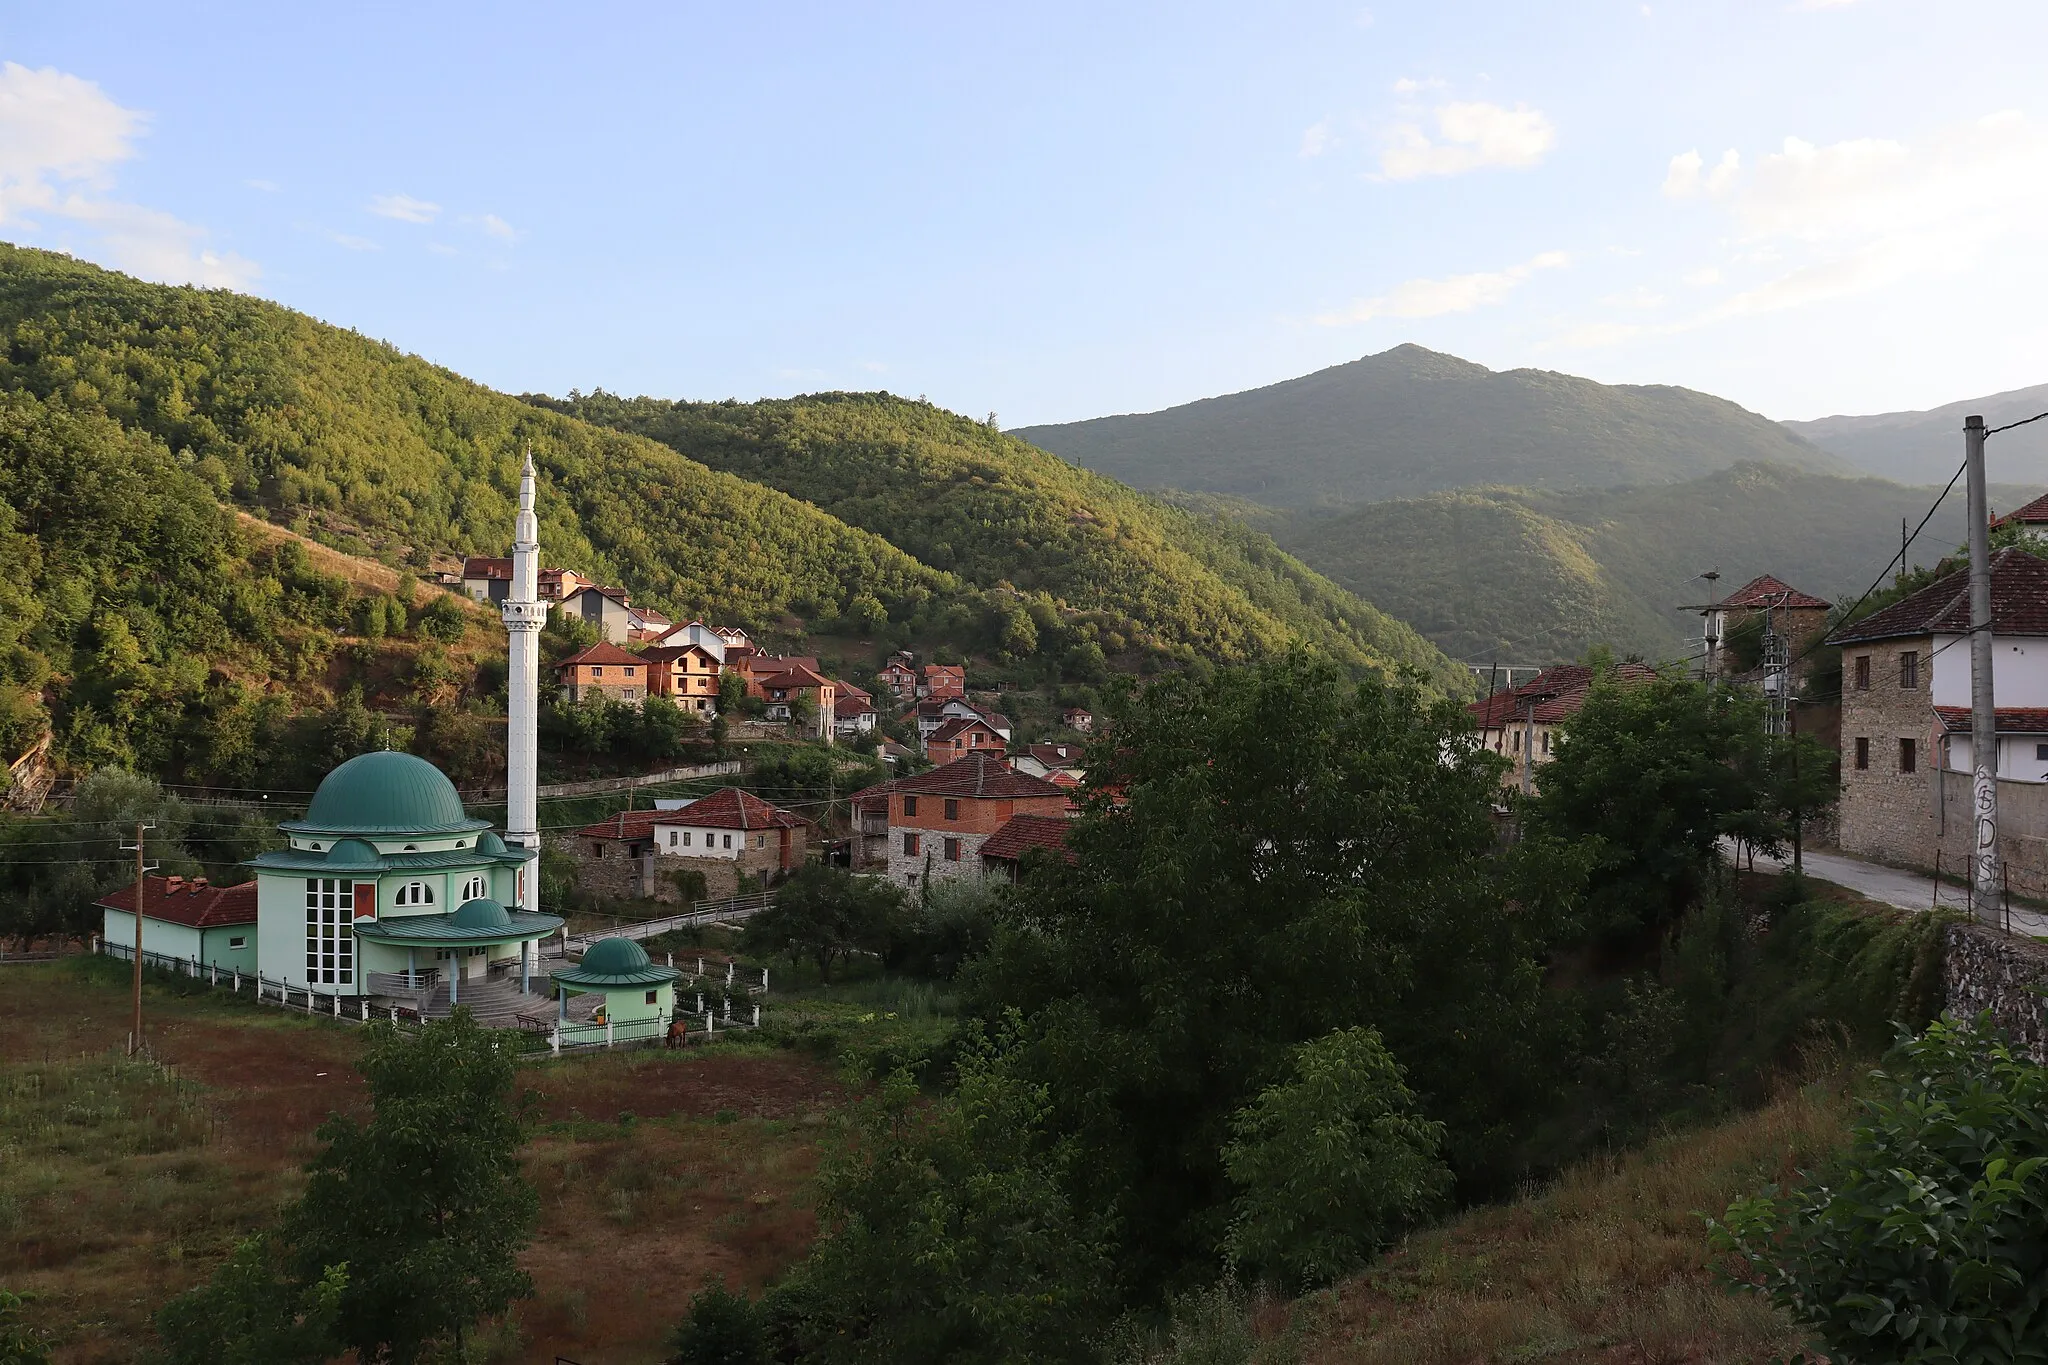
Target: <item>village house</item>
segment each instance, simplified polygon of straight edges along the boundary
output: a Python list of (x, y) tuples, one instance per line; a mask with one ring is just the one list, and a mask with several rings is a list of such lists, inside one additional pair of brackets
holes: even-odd
[(968, 718), (955, 717), (948, 720), (928, 737), (925, 744), (926, 757), (935, 765), (941, 765), (975, 752), (989, 752), (1001, 756), (1005, 747), (1005, 739), (980, 717)]
[(1077, 780), (1084, 776), (1083, 760), (1084, 750), (1082, 745), (1065, 743), (1042, 743), (1029, 746), (1023, 751), (1010, 757), (1011, 766), (1018, 771), (1050, 780), (1058, 773)]
[[(1520, 687), (1500, 691), (1465, 708), (1473, 718), (1479, 746), (1510, 758), (1512, 765), (1501, 779), (1504, 787), (1534, 790), (1537, 771), (1552, 758), (1560, 726), (1580, 711), (1598, 678), (1593, 668), (1583, 665), (1563, 665), (1546, 669)], [(1624, 685), (1653, 680), (1657, 673), (1647, 665), (1632, 662), (1616, 665), (1607, 678)]]
[(666, 647), (697, 646), (704, 650), (721, 669), (726, 663), (727, 644), (720, 631), (706, 625), (701, 620), (693, 620), (686, 623), (672, 626), (658, 638), (657, 643)]
[(634, 623), (638, 618), (631, 608), (629, 594), (622, 588), (585, 583), (564, 594), (555, 610), (563, 616), (584, 620), (597, 628), (604, 639), (617, 646), (633, 638)]
[(740, 656), (759, 653), (759, 650), (745, 630), (731, 626), (711, 627), (723, 645), (727, 663)]
[(919, 701), (914, 708), (915, 721), (920, 745), (925, 745), (937, 730), (954, 720), (979, 720), (988, 726), (1007, 744), (1012, 737), (1012, 722), (1006, 715), (977, 705), (960, 696), (946, 699), (930, 699)]
[[(1826, 641), (1842, 649), (1842, 744), (1839, 843), (1847, 851), (1918, 867), (1967, 868), (1973, 839), (1970, 616), (1966, 570), (1959, 570), (1886, 608), (1836, 631)], [(1995, 551), (1990, 563), (2000, 845), (2016, 894), (2048, 895), (2048, 563), (2018, 548)]]
[(834, 734), (846, 738), (855, 738), (872, 732), (879, 723), (880, 717), (871, 695), (864, 690), (842, 681), (835, 680), (836, 697), (834, 705)]
[[(510, 557), (499, 558), (472, 556), (465, 559), (459, 581), (460, 590), (479, 603), (500, 604), (507, 599), (512, 583), (513, 561)], [(544, 601), (559, 601), (565, 592), (572, 592), (591, 581), (572, 570), (545, 567), (538, 572), (537, 597)]]
[(1065, 727), (1078, 733), (1087, 734), (1093, 731), (1094, 719), (1091, 713), (1083, 708), (1069, 708), (1062, 713), (1062, 722)]
[[(142, 944), (143, 952), (201, 967), (252, 976), (257, 968), (257, 886), (253, 881), (230, 887), (213, 886), (206, 877), (148, 876), (143, 885)], [(126, 883), (94, 903), (103, 910), (102, 933), (108, 942), (130, 948), (135, 945), (135, 886)]]
[(2006, 516), (1997, 518), (1991, 522), (1991, 529), (1995, 531), (2010, 526), (2015, 528), (2025, 539), (2038, 543), (2048, 542), (2048, 494), (2024, 505)]
[[(1696, 607), (1703, 619), (1704, 675), (1711, 678), (1731, 678), (1755, 674), (1763, 661), (1757, 654), (1765, 630), (1784, 640), (1794, 688), (1802, 686), (1814, 663), (1814, 646), (1825, 632), (1832, 602), (1799, 590), (1770, 575), (1760, 575), (1724, 598)], [(1758, 633), (1756, 647), (1744, 653), (1731, 647), (1730, 632), (1744, 633), (1753, 624)]]
[(1065, 840), (1073, 824), (1069, 817), (1038, 814), (1021, 814), (1013, 816), (981, 845), (978, 852), (986, 876), (1016, 884), (1021, 879), (1025, 858), (1034, 850), (1042, 850), (1050, 856), (1072, 863), (1075, 857)]
[(964, 666), (950, 666), (933, 664), (923, 667), (921, 679), (917, 687), (917, 696), (922, 699), (933, 700), (942, 700), (950, 698), (964, 698), (966, 687)]
[(578, 860), (582, 885), (605, 895), (672, 901), (682, 899), (678, 872), (696, 871), (703, 874), (707, 898), (722, 899), (736, 894), (740, 876), (772, 882), (801, 866), (809, 855), (812, 822), (737, 788), (725, 788), (675, 809), (623, 812), (577, 830), (573, 838), (558, 844)]
[(882, 685), (894, 699), (901, 701), (913, 699), (916, 694), (918, 677), (911, 654), (907, 651), (899, 651), (888, 660), (878, 672)]
[(635, 642), (652, 642), (660, 639), (675, 627), (673, 623), (662, 613), (652, 608), (628, 606), (627, 630), (628, 639)]
[(600, 642), (573, 655), (556, 666), (561, 697), (575, 703), (595, 696), (639, 706), (649, 692), (649, 667), (642, 657), (608, 642)]
[(886, 862), (886, 876), (901, 886), (914, 887), (927, 880), (982, 876), (980, 849), (1012, 816), (1026, 814), (1065, 818), (1072, 810), (1067, 792), (1049, 782), (1012, 771), (999, 753), (973, 752), (948, 764), (858, 792), (853, 800), (860, 856)]
[(705, 645), (688, 641), (686, 637), (672, 631), (665, 638), (676, 643), (650, 645), (639, 656), (646, 670), (647, 696), (666, 696), (680, 708), (708, 719), (717, 713), (720, 661)]
[(761, 694), (767, 704), (763, 714), (767, 719), (793, 722), (798, 719), (800, 698), (810, 706), (808, 727), (816, 737), (830, 741), (833, 735), (836, 715), (836, 683), (816, 671), (815, 664), (791, 659), (773, 660), (782, 666), (779, 671), (756, 677)]

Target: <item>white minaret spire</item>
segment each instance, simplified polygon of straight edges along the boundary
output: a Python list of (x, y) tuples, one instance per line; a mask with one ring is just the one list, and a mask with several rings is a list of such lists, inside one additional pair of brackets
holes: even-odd
[[(536, 487), (535, 472), (529, 445), (522, 470), (513, 552), (512, 583), (501, 610), (509, 635), (507, 687), (507, 843), (537, 850), (541, 844), (537, 826), (537, 729), (539, 648), (537, 637), (547, 617), (548, 605), (538, 598), (538, 529), (535, 508)], [(529, 864), (525, 874), (521, 909), (538, 909), (538, 864)]]

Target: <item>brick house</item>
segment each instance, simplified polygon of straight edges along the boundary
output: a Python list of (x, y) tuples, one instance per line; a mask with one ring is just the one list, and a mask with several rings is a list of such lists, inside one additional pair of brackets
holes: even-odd
[(777, 672), (755, 675), (760, 692), (767, 705), (764, 715), (771, 720), (794, 721), (799, 698), (808, 699), (812, 709), (810, 727), (817, 737), (830, 741), (833, 735), (836, 711), (837, 689), (835, 682), (816, 671), (815, 662), (781, 659), (768, 662), (783, 665)]
[(966, 719), (956, 717), (948, 720), (928, 737), (925, 747), (926, 755), (935, 766), (945, 764), (974, 752), (989, 752), (1001, 756), (1005, 747), (1004, 738), (980, 718)]
[(735, 894), (740, 876), (776, 881), (808, 859), (812, 822), (737, 788), (725, 788), (673, 810), (623, 812), (575, 831), (572, 839), (556, 843), (579, 862), (579, 883), (586, 889), (613, 896), (675, 901), (682, 899), (675, 873), (694, 870), (704, 875), (707, 898), (722, 899)]
[(921, 698), (931, 700), (942, 700), (950, 698), (965, 698), (965, 666), (933, 665), (924, 666), (916, 694)]
[[(1842, 648), (1842, 748), (1839, 841), (1845, 850), (1914, 866), (1967, 867), (1974, 826), (1971, 814), (1971, 661), (1967, 570), (1959, 570), (1875, 614), (1837, 630), (1826, 642)], [(1992, 615), (2001, 847), (2016, 891), (2037, 896), (2048, 890), (2048, 561), (2010, 547), (1992, 554)]]
[(902, 886), (915, 887), (923, 880), (981, 876), (979, 853), (982, 844), (1016, 814), (1066, 818), (1072, 809), (1067, 792), (1054, 784), (1009, 769), (1000, 752), (974, 752), (941, 766), (864, 791), (855, 798), (862, 838), (872, 838), (867, 829), (878, 809), (882, 812), (888, 878)]
[(1062, 723), (1069, 729), (1078, 733), (1087, 734), (1093, 731), (1094, 719), (1091, 713), (1084, 709), (1076, 707), (1065, 710), (1062, 715)]
[(1036, 814), (1019, 814), (1012, 817), (980, 845), (978, 852), (986, 876), (1017, 883), (1022, 875), (1024, 859), (1036, 848), (1072, 864), (1075, 855), (1066, 845), (1066, 834), (1072, 827), (1071, 819), (1064, 817)]
[(637, 705), (648, 695), (648, 667), (641, 657), (608, 642), (601, 642), (576, 653), (556, 666), (562, 697), (573, 703), (594, 696)]
[(1006, 715), (974, 704), (962, 697), (944, 699), (930, 699), (919, 701), (915, 708), (915, 719), (920, 745), (926, 744), (934, 733), (952, 720), (981, 720), (1007, 744), (1012, 736), (1012, 722)]
[(1761, 617), (1769, 629), (1786, 640), (1795, 686), (1803, 683), (1815, 661), (1813, 647), (1825, 632), (1832, 602), (1797, 589), (1770, 575), (1761, 575), (1720, 600), (1698, 608), (1704, 621), (1705, 652), (1703, 671), (1710, 678), (1731, 678), (1755, 671), (1756, 663), (1738, 660), (1726, 647), (1730, 633)]
[[(647, 695), (668, 697), (680, 708), (708, 719), (717, 713), (720, 660), (702, 644), (685, 642), (652, 645), (639, 655), (647, 671)], [(671, 631), (666, 638), (672, 642), (684, 639)]]
[[(1564, 665), (1546, 669), (1518, 688), (1505, 689), (1467, 706), (1481, 747), (1510, 758), (1512, 765), (1501, 781), (1504, 787), (1535, 786), (1536, 771), (1553, 756), (1559, 726), (1580, 711), (1597, 680), (1594, 669), (1583, 665)], [(1608, 676), (1623, 686), (1655, 679), (1655, 669), (1641, 663), (1624, 663), (1616, 666)]]
[(906, 651), (899, 651), (888, 660), (878, 672), (882, 685), (892, 697), (899, 701), (911, 699), (916, 695), (918, 676), (912, 662), (912, 656)]

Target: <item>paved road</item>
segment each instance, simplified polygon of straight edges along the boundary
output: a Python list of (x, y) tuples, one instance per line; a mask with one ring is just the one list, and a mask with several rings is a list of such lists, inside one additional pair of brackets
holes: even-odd
[[(1848, 888), (1882, 903), (1913, 910), (1927, 910), (1937, 905), (1968, 911), (1968, 894), (1963, 887), (1937, 883), (1929, 876), (1884, 866), (1840, 854), (1806, 851), (1802, 863), (1807, 875)], [(2048, 915), (2015, 906), (2012, 912), (2013, 932), (2039, 937), (2048, 936)], [(1790, 863), (1759, 854), (1755, 860), (1758, 871), (1779, 871)]]

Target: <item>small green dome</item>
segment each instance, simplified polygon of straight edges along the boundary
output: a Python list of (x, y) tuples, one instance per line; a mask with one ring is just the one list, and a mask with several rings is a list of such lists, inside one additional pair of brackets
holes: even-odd
[(364, 833), (381, 835), (442, 833), (482, 828), (486, 822), (469, 820), (452, 782), (433, 765), (414, 755), (391, 750), (362, 754), (337, 766), (321, 782), (303, 819), (281, 825), (287, 831)]
[(503, 854), (508, 850), (501, 837), (492, 831), (487, 830), (480, 834), (475, 843), (475, 847), (479, 853), (490, 854)]
[(638, 942), (622, 938), (605, 938), (592, 945), (584, 954), (579, 964), (584, 973), (594, 976), (629, 976), (647, 969), (651, 964), (648, 955)]
[(465, 902), (453, 912), (452, 921), (456, 927), (471, 929), (509, 928), (511, 922), (509, 913), (503, 905), (493, 899), (477, 898)]
[(330, 868), (336, 870), (376, 870), (384, 865), (374, 846), (363, 840), (352, 838), (336, 840), (325, 853), (325, 861)]

